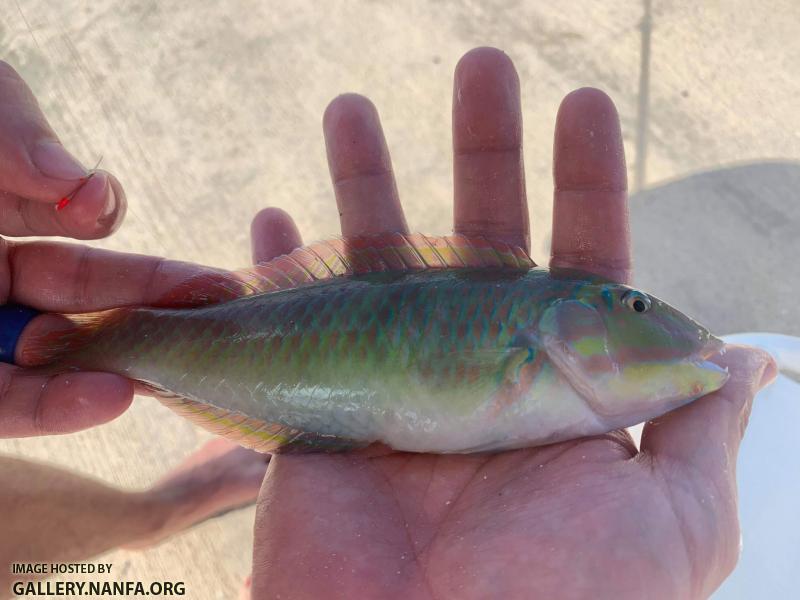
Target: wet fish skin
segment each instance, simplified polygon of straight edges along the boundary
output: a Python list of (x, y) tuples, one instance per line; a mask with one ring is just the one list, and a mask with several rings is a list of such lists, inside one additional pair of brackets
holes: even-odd
[[(466, 452), (509, 449), (604, 432), (656, 416), (722, 386), (728, 374), (705, 360), (721, 343), (691, 319), (650, 295), (651, 309), (640, 314), (624, 303), (632, 288), (580, 274), (552, 273), (545, 269), (501, 270), (463, 268), (351, 275), (284, 290), (248, 296), (217, 305), (192, 309), (121, 308), (102, 313), (87, 321), (59, 367), (111, 371), (192, 401), (197, 420), (230, 434), (246, 444), (274, 452), (307, 434), (306, 450), (347, 447), (381, 441), (401, 451)], [(253, 434), (259, 423), (274, 424), (266, 436)]]

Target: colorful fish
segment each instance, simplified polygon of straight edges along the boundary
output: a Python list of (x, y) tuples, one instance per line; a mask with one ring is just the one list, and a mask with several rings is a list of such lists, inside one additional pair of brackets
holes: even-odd
[(381, 442), (401, 451), (452, 453), (508, 450), (606, 432), (653, 418), (723, 386), (728, 372), (706, 360), (723, 345), (703, 327), (660, 300), (635, 289), (587, 275), (536, 268), (522, 249), (478, 238), (390, 234), (317, 243), (231, 277), (227, 285), (238, 297), (224, 303), (188, 309), (128, 307), (72, 317), (76, 328), (43, 338), (26, 351), (26, 363), (50, 363), (50, 372), (77, 369), (114, 372), (147, 384), (171, 408), (218, 434), (265, 452), (336, 451)]

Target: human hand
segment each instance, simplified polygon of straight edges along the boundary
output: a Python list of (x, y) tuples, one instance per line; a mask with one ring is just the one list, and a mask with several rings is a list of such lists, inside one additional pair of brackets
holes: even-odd
[[(432, 455), (391, 452), (273, 457), (260, 496), (255, 528), (252, 597), (341, 598), (528, 598), (532, 597), (699, 598), (708, 596), (732, 569), (738, 554), (735, 472), (736, 455), (754, 394), (776, 374), (768, 354), (731, 346), (718, 361), (731, 371), (730, 381), (720, 390), (647, 424), (639, 452), (625, 431), (534, 448), (489, 455)], [(595, 89), (580, 89), (565, 97), (557, 118), (554, 154), (555, 192), (551, 265), (595, 272), (625, 283), (631, 268), (623, 147), (617, 114), (609, 98)], [(529, 236), (521, 147), (521, 120), (518, 78), (508, 57), (496, 50), (482, 47), (467, 54), (456, 68), (453, 115), (456, 232), (497, 238), (528, 248)], [(389, 156), (374, 107), (365, 98), (349, 95), (336, 98), (326, 111), (323, 126), (344, 235), (407, 230), (394, 183)], [(301, 244), (289, 219), (282, 215), (272, 234)], [(255, 241), (255, 258), (263, 258)]]
[[(88, 172), (64, 150), (40, 110), (32, 92), (12, 67), (0, 60), (0, 234), (7, 236), (62, 236), (85, 240), (106, 237), (119, 227), (126, 209), (125, 195), (119, 183), (111, 174), (98, 170), (83, 184)], [(14, 242), (0, 238), (0, 304), (19, 303), (42, 311), (65, 312), (86, 312), (124, 305), (168, 305), (192, 303), (196, 295), (212, 301), (216, 292), (212, 269), (156, 257), (111, 252), (84, 246), (50, 242)], [(0, 438), (72, 432), (109, 421), (123, 412), (130, 404), (134, 390), (133, 382), (114, 374), (83, 372), (45, 377), (6, 363), (0, 363)], [(29, 322), (17, 344), (17, 358), (28, 340), (62, 324), (56, 315), (40, 315)], [(57, 202), (77, 189), (69, 204), (56, 211)], [(179, 285), (191, 280), (192, 287)]]

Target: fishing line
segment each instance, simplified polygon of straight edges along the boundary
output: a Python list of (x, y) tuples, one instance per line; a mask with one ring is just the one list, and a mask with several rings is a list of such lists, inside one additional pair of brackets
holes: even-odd
[(61, 198), (55, 206), (55, 210), (59, 211), (66, 207), (78, 193), (88, 182), (94, 175), (101, 162), (103, 157), (101, 156), (91, 171), (88, 176), (79, 178), (80, 183), (72, 192)]
[[(110, 128), (119, 144), (123, 146), (123, 152), (131, 156), (138, 155), (135, 161), (144, 163), (146, 167), (151, 166), (145, 154), (140, 146), (136, 143), (136, 152), (124, 147), (126, 138), (118, 128), (107, 108), (100, 102), (100, 109), (104, 117), (104, 124)], [(159, 220), (148, 223), (137, 215), (129, 203), (127, 213), (132, 217), (153, 243), (163, 256), (168, 254), (167, 248), (154, 232), (152, 228), (161, 229)], [(60, 32), (74, 65), (81, 73), (88, 88), (94, 88), (90, 70), (82, 60), (75, 46), (69, 41), (69, 37), (63, 27), (59, 27)], [(51, 55), (38, 40), (33, 28), (24, 13), (18, 0), (14, 0), (18, 12), (36, 47), (44, 58), (50, 59)], [(80, 179), (78, 186), (72, 192), (61, 198), (55, 206), (55, 210), (60, 211), (68, 205), (92, 177), (95, 173), (91, 172), (88, 176)], [(51, 90), (56, 96), (61, 107), (71, 115), (70, 102), (63, 93), (60, 85), (52, 85)], [(96, 170), (103, 158), (102, 154), (92, 172)], [(75, 123), (81, 122), (77, 116), (73, 114)], [(151, 173), (155, 170), (147, 167), (146, 171)], [(156, 179), (154, 183), (159, 184)]]

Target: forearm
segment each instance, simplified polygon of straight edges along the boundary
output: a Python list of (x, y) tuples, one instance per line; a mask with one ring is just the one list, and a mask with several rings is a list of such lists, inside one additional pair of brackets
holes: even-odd
[(0, 494), (0, 514), (5, 516), (0, 523), (0, 589), (6, 589), (10, 575), (10, 562), (52, 562), (84, 560), (119, 546), (133, 543), (137, 540), (150, 535), (161, 527), (171, 512), (169, 504), (148, 493), (124, 492), (96, 480), (48, 465), (5, 456), (0, 458), (0, 480), (3, 484)]

